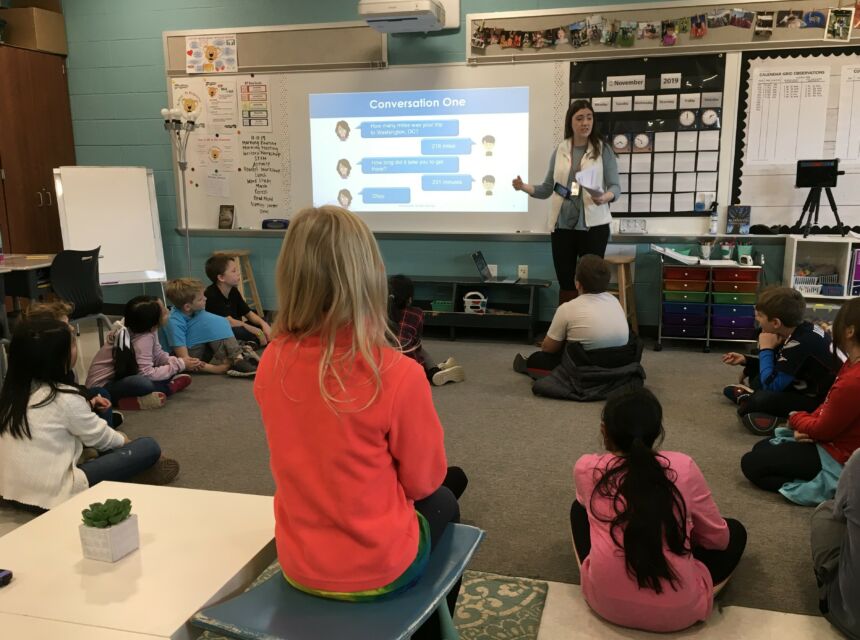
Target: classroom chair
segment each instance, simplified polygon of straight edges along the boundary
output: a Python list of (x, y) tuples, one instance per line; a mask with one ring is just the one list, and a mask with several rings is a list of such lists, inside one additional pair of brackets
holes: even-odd
[(87, 251), (63, 250), (54, 257), (50, 270), (51, 287), (56, 295), (63, 300), (73, 304), (74, 308), (69, 318), (71, 324), (79, 328), (80, 320), (95, 319), (98, 327), (100, 347), (104, 345), (104, 327), (110, 329), (111, 321), (102, 313), (103, 305), (103, 298), (99, 280), (99, 271), (98, 264), (100, 247)]
[(443, 635), (441, 640), (455, 640), (459, 638), (447, 607), (445, 596), (462, 574), (484, 536), (484, 532), (476, 527), (458, 524), (449, 524), (432, 553), (425, 573), (416, 585), (399, 594), (375, 602), (357, 603), (325, 599), (304, 593), (291, 587), (279, 572), (263, 583), (228, 601), (202, 610), (191, 619), (191, 623), (198, 627), (242, 638), (267, 638), (278, 640), (407, 640), (434, 611), (440, 618)]
[(635, 261), (635, 256), (622, 256), (617, 255), (604, 257), (607, 262), (615, 267), (618, 286), (618, 291), (613, 290), (609, 291), (618, 298), (630, 326), (634, 333), (638, 335), (638, 322), (636, 310), (634, 283), (631, 266)]
[(253, 270), (250, 258), (251, 250), (223, 250), (214, 252), (212, 255), (225, 255), (234, 258), (238, 258), (239, 263), (240, 281), (238, 288), (243, 298), (247, 299), (245, 292), (245, 286), (247, 283), (250, 294), (252, 304), (248, 304), (260, 317), (265, 318), (265, 313), (254, 277)]

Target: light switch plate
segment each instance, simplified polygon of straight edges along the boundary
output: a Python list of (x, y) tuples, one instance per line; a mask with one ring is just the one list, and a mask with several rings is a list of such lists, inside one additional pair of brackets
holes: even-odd
[(528, 265), (518, 265), (517, 277), (520, 279), (528, 279)]

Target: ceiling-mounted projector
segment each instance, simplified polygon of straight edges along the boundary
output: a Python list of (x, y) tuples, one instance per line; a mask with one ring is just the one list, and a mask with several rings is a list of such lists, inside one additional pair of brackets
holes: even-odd
[(428, 32), (459, 27), (459, 0), (359, 0), (358, 13), (373, 29), (384, 33)]

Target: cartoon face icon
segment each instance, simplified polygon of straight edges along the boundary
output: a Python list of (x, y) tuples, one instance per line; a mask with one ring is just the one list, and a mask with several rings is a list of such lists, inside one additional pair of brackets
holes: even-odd
[(349, 136), (350, 128), (347, 122), (343, 120), (337, 122), (335, 132), (338, 137), (341, 141), (345, 141)]
[(351, 170), (351, 165), (347, 159), (343, 158), (338, 161), (337, 166), (337, 170), (341, 178), (345, 179), (349, 177)]
[(487, 135), (482, 138), (482, 144), (485, 150), (485, 156), (493, 156), (493, 149), (495, 145), (495, 137), (491, 135)]
[(352, 201), (352, 195), (348, 189), (341, 189), (338, 194), (338, 202), (343, 208), (348, 209)]
[(208, 62), (214, 62), (220, 55), (220, 48), (212, 45), (207, 45), (204, 49), (204, 56)]
[(491, 175), (485, 175), (482, 179), (482, 184), (485, 190), (485, 195), (491, 196), (494, 188), (495, 182), (495, 177)]
[(183, 111), (188, 114), (192, 113), (196, 111), (198, 106), (198, 102), (197, 99), (190, 97), (183, 97), (181, 100), (181, 107)]
[(209, 153), (210, 158), (212, 161), (216, 161), (220, 160), (221, 152), (220, 148), (216, 147), (211, 147)]
[(213, 85), (214, 86), (209, 86), (207, 89), (208, 94), (210, 98), (214, 98), (217, 94), (218, 93), (218, 89), (217, 87)]

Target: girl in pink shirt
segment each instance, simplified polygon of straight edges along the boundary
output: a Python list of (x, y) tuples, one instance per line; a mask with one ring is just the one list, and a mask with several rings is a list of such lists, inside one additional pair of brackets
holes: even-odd
[[(370, 600), (408, 589), (421, 577), (431, 552), (448, 523), (460, 520), (457, 500), (467, 484), (462, 470), (447, 467), (442, 430), (423, 369), (417, 362), (392, 347), (386, 313), (387, 285), (384, 265), (374, 237), (361, 218), (336, 206), (306, 209), (291, 219), (275, 271), (279, 303), (275, 335), (260, 360), (254, 386), (270, 451), (270, 465), (275, 484), (275, 537), (280, 565), (289, 584), (315, 596), (352, 601)], [(440, 637), (437, 617), (432, 615), (413, 637)], [(452, 613), (460, 583), (449, 592), (448, 601)]]
[(576, 500), (571, 507), (571, 524), (584, 597), (593, 610), (608, 621), (623, 626), (664, 633), (683, 629), (710, 616), (714, 596), (725, 584), (739, 562), (746, 543), (746, 531), (738, 521), (722, 518), (699, 468), (689, 456), (676, 452), (658, 452), (652, 447), (663, 439), (662, 409), (656, 397), (645, 388), (611, 396), (604, 408), (601, 429), (608, 454), (586, 454), (575, 463)]

